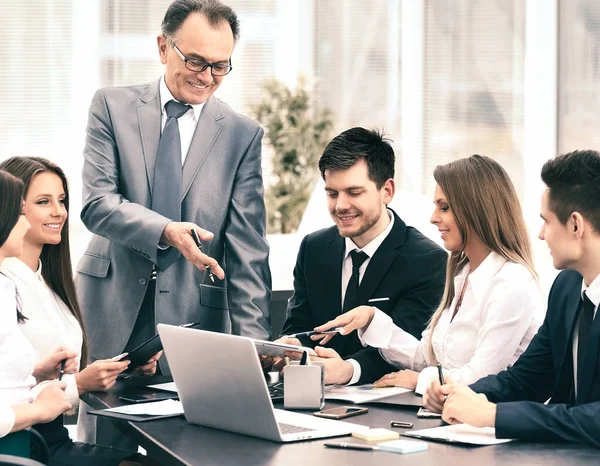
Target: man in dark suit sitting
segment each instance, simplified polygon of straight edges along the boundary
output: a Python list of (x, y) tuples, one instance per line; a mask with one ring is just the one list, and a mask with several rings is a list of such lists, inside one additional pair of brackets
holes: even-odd
[[(446, 252), (414, 228), (406, 225), (398, 215), (386, 206), (395, 194), (394, 170), (395, 158), (393, 148), (381, 134), (361, 128), (352, 128), (342, 133), (330, 142), (319, 161), (319, 167), (324, 180), (329, 212), (336, 225), (307, 235), (302, 241), (294, 271), (294, 292), (289, 302), (283, 334), (288, 335), (308, 331), (360, 305), (372, 305), (389, 314), (397, 325), (418, 338), (440, 300), (444, 287)], [(345, 361), (337, 357), (324, 360), (326, 382), (372, 381), (393, 370), (374, 348), (363, 348), (356, 333), (346, 336), (336, 335), (328, 346), (334, 350), (325, 355), (351, 358)], [(301, 337), (301, 344), (315, 346), (315, 341)], [(296, 339), (283, 341), (299, 343)]]
[[(548, 187), (542, 197), (541, 215), (544, 222), (539, 237), (547, 242), (555, 268), (564, 269), (556, 279), (550, 292), (546, 319), (527, 349), (511, 368), (496, 375), (483, 378), (469, 387), (432, 384), (425, 395), (425, 405), (439, 412), (443, 408), (443, 418), (450, 423), (464, 422), (476, 426), (494, 426), (497, 438), (514, 438), (536, 441), (567, 441), (600, 446), (600, 319), (595, 318), (600, 300), (600, 153), (593, 151), (577, 151), (548, 160), (542, 169), (542, 179)], [(448, 396), (444, 404), (444, 395)]]

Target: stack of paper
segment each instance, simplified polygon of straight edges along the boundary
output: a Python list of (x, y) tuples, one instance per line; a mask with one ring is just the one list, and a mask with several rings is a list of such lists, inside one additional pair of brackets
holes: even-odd
[(339, 386), (337, 385), (327, 386), (325, 390), (325, 398), (329, 400), (339, 400), (352, 402), (357, 404), (366, 403), (404, 393), (411, 392), (411, 390), (400, 387), (392, 387), (374, 388), (370, 383), (369, 385), (349, 386)]
[(475, 427), (465, 424), (452, 425), (434, 428), (404, 432), (404, 436), (443, 441), (454, 443), (460, 443), (476, 445), (492, 445), (510, 442), (513, 439), (497, 439), (495, 436), (495, 429), (490, 427), (481, 428)]
[(127, 405), (104, 410), (104, 411), (132, 415), (154, 415), (158, 416), (183, 414), (184, 412), (180, 401), (172, 400), (166, 400), (162, 401)]

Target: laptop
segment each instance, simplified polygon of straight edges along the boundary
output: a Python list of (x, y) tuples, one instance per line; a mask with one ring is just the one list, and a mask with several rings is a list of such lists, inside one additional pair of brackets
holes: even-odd
[(286, 442), (348, 435), (355, 431), (363, 431), (369, 427), (346, 422), (324, 419), (284, 410), (274, 409), (253, 340), (248, 338), (158, 323), (158, 330), (186, 418), (190, 423), (278, 442)]

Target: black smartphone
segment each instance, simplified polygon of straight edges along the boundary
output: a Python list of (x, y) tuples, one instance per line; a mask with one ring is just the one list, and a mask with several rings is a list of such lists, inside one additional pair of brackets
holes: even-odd
[(134, 394), (129, 394), (118, 397), (122, 401), (130, 403), (142, 403), (147, 402), (160, 401), (169, 399), (173, 399), (177, 400), (178, 398), (176, 394), (162, 393), (143, 393), (139, 394), (138, 393)]
[(332, 419), (341, 419), (362, 414), (369, 412), (367, 407), (343, 406), (344, 407), (339, 407), (328, 409), (313, 413), (314, 416), (322, 417)]

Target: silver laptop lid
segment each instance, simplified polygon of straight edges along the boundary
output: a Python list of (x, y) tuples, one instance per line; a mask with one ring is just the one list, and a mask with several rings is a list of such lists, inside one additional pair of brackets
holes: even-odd
[(163, 324), (158, 324), (158, 330), (186, 417), (188, 422), (218, 429), (277, 441), (281, 439), (268, 390), (253, 341), (248, 338)]

